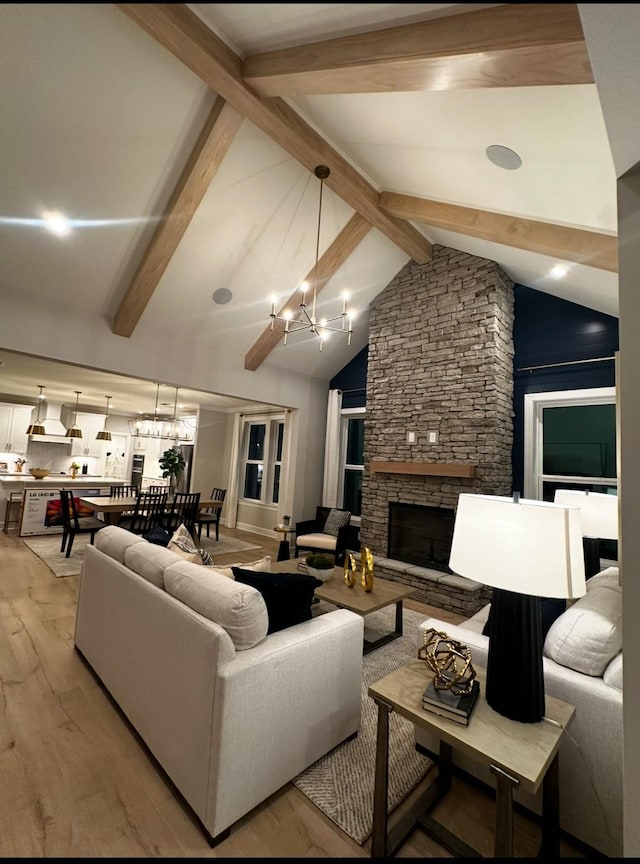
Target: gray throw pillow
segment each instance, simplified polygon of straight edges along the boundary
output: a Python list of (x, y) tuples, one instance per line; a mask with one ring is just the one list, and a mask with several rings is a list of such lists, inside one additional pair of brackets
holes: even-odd
[(350, 511), (334, 509), (330, 510), (326, 520), (323, 532), (337, 537), (340, 528), (349, 523), (351, 514)]

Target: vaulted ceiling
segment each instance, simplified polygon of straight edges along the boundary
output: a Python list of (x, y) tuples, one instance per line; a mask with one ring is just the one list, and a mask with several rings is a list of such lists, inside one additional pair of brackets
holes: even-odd
[[(614, 316), (618, 312), (615, 173), (578, 9), (571, 4), (32, 4), (0, 6), (0, 142), (3, 154), (0, 295), (28, 291), (35, 301), (104, 316), (112, 333), (131, 341), (155, 333), (160, 344), (178, 336), (188, 344), (211, 345), (213, 363), (220, 345), (241, 353), (246, 371), (266, 364), (328, 379), (367, 343), (367, 306), (410, 258), (427, 263), (437, 243), (497, 261), (513, 280)], [(317, 285), (319, 317), (335, 315), (344, 289), (358, 313), (351, 345), (335, 334), (321, 352), (294, 336), (282, 346), (282, 325), (268, 326), (273, 293), (278, 311), (297, 306), (297, 286), (306, 277)], [(42, 211), (60, 210), (73, 221), (70, 236), (59, 238), (42, 231)], [(492, 144), (517, 152), (522, 164), (515, 171), (495, 165), (485, 153)], [(327, 164), (317, 271), (318, 183), (313, 168)], [(550, 274), (555, 264), (566, 264), (567, 274), (561, 281)]]

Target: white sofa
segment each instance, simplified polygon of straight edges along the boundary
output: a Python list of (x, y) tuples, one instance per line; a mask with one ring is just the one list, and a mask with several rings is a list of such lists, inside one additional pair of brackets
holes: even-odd
[[(87, 546), (80, 580), (75, 631), (75, 644), (201, 822), (212, 845), (227, 836), (231, 825), (327, 752), (360, 730), (363, 618), (340, 609), (267, 635), (267, 608), (260, 591), (153, 544), (114, 525), (99, 531), (94, 546)], [(190, 600), (199, 612), (174, 594)]]
[[(617, 568), (610, 568), (587, 581), (587, 594), (575, 602), (551, 625), (544, 643), (544, 667), (545, 693), (573, 704), (576, 708), (575, 716), (566, 733), (560, 751), (560, 825), (566, 832), (606, 856), (619, 858), (622, 853), (622, 668), (621, 595)], [(441, 631), (471, 647), (473, 664), (486, 668), (489, 638), (481, 634), (489, 609), (488, 605), (459, 626), (432, 617), (423, 622), (418, 629), (418, 646), (422, 646), (424, 630), (431, 628)], [(454, 751), (454, 764), (493, 787), (490, 773), (480, 770), (474, 762)], [(416, 744), (432, 753), (437, 753), (437, 740), (422, 730), (416, 728)], [(516, 792), (514, 798), (533, 812), (540, 813), (540, 800), (530, 795)]]

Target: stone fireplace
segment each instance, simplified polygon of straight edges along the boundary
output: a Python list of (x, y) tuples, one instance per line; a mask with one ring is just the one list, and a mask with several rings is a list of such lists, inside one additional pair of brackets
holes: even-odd
[[(410, 261), (373, 301), (370, 318), (365, 435), (365, 469), (362, 492), (361, 543), (373, 550), (379, 575), (416, 586), (416, 599), (451, 608), (461, 608), (458, 600), (450, 605), (439, 591), (445, 580), (469, 583), (445, 571), (388, 556), (389, 508), (394, 504), (455, 510), (459, 493), (464, 492), (510, 495), (512, 490), (513, 356), (513, 283), (496, 263), (441, 246), (433, 246), (433, 261), (423, 266)], [(463, 610), (473, 613), (475, 600)]]

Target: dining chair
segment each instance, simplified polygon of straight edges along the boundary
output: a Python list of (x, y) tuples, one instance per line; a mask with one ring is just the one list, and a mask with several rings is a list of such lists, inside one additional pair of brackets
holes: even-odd
[(156, 526), (162, 526), (165, 515), (167, 500), (166, 488), (162, 494), (143, 492), (139, 493), (133, 511), (129, 514), (124, 515), (117, 521), (119, 526), (136, 534), (145, 535)]
[(165, 515), (162, 525), (167, 531), (173, 533), (183, 523), (192, 536), (194, 532), (194, 526), (199, 510), (200, 492), (194, 493), (180, 493), (176, 492), (170, 505)]
[(206, 525), (206, 536), (210, 537), (210, 526), (215, 524), (216, 534), (216, 541), (219, 541), (219, 525), (222, 507), (222, 502), (224, 502), (227, 490), (215, 487), (211, 494), (211, 500), (220, 502), (219, 506), (215, 508), (205, 508), (196, 516), (195, 524), (198, 534), (198, 540), (201, 539), (202, 526)]
[(161, 494), (165, 493), (168, 495), (169, 491), (169, 487), (165, 485), (150, 485), (143, 491), (154, 494)]
[(110, 497), (133, 497), (138, 495), (139, 490), (137, 486), (132, 484), (133, 485), (111, 485), (110, 490)]
[(61, 512), (63, 527), (62, 543), (60, 551), (64, 552), (66, 547), (65, 558), (69, 557), (71, 553), (73, 544), (76, 534), (90, 534), (90, 544), (94, 543), (95, 534), (105, 526), (104, 522), (90, 515), (82, 516), (78, 515), (76, 504), (73, 491), (67, 490), (60, 490)]

